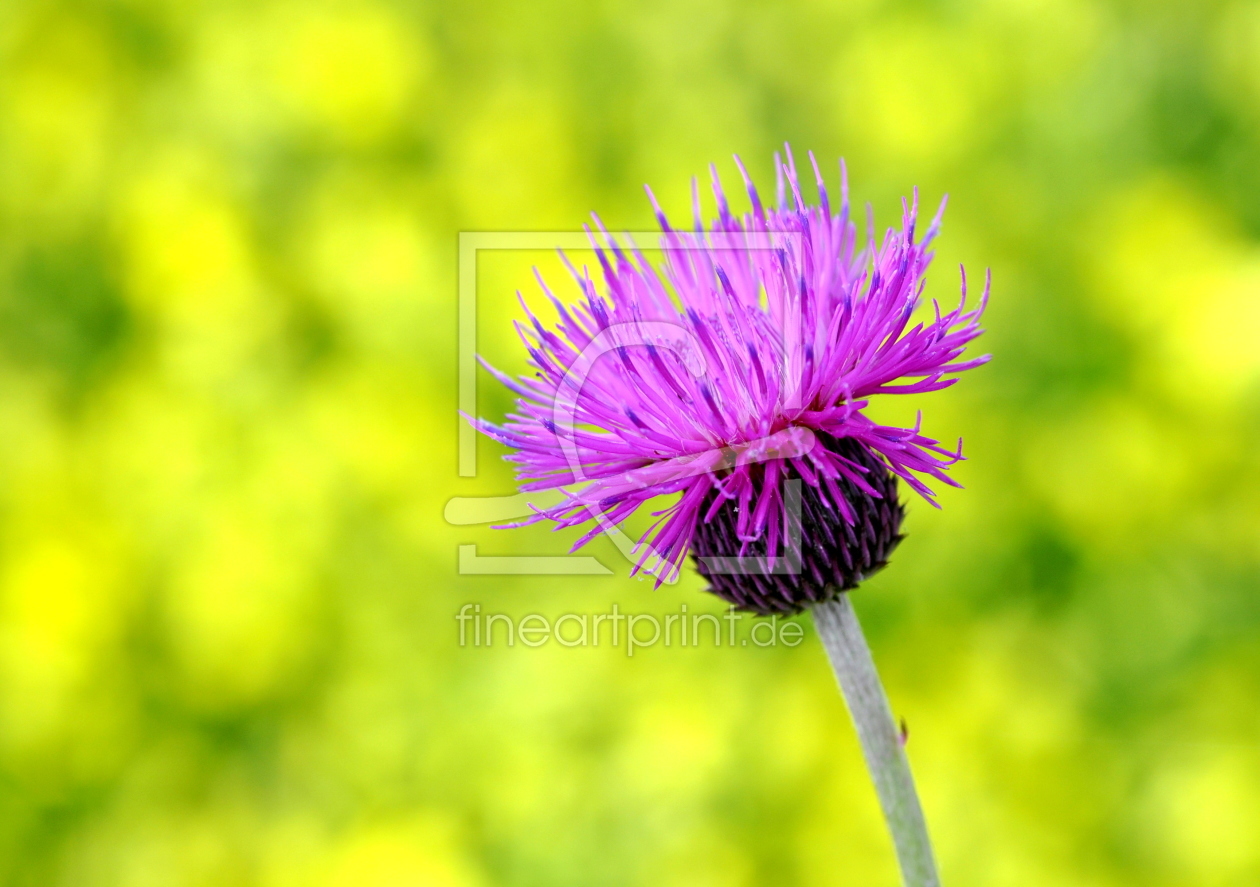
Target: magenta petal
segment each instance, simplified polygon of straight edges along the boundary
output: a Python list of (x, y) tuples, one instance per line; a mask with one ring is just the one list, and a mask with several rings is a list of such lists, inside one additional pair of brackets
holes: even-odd
[(671, 226), (649, 190), (648, 195), (662, 228), (663, 267), (657, 271), (631, 243), (625, 251), (596, 219), (597, 234), (590, 231), (603, 275), (603, 291), (565, 260), (580, 292), (567, 306), (540, 281), (559, 318), (551, 328), (530, 313), (518, 327), (535, 372), (515, 380), (486, 367), (519, 397), (516, 412), (502, 426), (475, 419), (473, 426), (510, 447), (522, 489), (572, 488), (566, 501), (525, 521), (550, 520), (565, 527), (595, 521), (580, 545), (659, 495), (681, 494), (642, 540), (637, 570), (657, 555), (675, 572), (691, 546), (697, 525), (729, 502), (738, 539), (776, 541), (784, 525), (779, 478), (796, 477), (821, 493), (851, 527), (856, 512), (838, 493), (840, 485), (877, 496), (864, 467), (814, 441), (848, 439), (861, 445), (928, 501), (934, 495), (923, 478), (954, 484), (945, 472), (963, 456), (913, 429), (879, 426), (863, 414), (868, 396), (927, 393), (955, 384), (958, 374), (984, 364), (988, 356), (963, 358), (965, 349), (982, 331), (978, 323), (989, 296), (989, 279), (977, 309), (966, 310), (966, 298), (954, 311), (916, 314), (944, 201), (919, 243), (914, 242), (919, 197), (905, 204), (900, 229), (888, 229), (878, 249), (871, 229), (867, 248), (858, 249), (857, 226), (850, 217), (847, 179), (841, 180), (841, 206), (833, 213), (817, 163), (810, 157), (820, 205), (807, 204), (790, 150), (776, 171), (781, 182), (775, 207), (764, 206), (742, 163), (736, 160), (753, 210), (736, 218), (713, 170), (718, 219), (687, 232)]

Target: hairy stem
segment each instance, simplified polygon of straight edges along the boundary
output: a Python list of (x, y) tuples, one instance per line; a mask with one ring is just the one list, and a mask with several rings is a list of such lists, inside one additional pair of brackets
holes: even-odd
[(855, 725), (864, 757), (893, 840), (904, 883), (907, 887), (939, 887), (940, 883), (925, 822), (902, 741), (869, 649), (847, 594), (841, 594), (834, 600), (815, 605), (812, 609), (813, 618)]

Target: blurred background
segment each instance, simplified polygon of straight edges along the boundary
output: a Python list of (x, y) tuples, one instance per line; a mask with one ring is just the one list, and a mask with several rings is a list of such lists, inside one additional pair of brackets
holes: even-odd
[[(907, 539), (890, 568), (855, 596), (909, 743), (947, 885), (1253, 885), (1260, 882), (1260, 346), (1260, 2), (1110, 0), (592, 3), (214, 2), (207, 0), (8, 0), (0, 5), (0, 883), (7, 885), (896, 885), (894, 860), (849, 724), (811, 626), (797, 649), (543, 649), (458, 647), (455, 613), (466, 602), (497, 612), (721, 612), (694, 575), (661, 590), (634, 580), (606, 540), (589, 549), (616, 573), (607, 577), (458, 576), (457, 545), (488, 555), (562, 554), (575, 536), (447, 524), (448, 499), (513, 491), (499, 448), (481, 440), (476, 479), (456, 475), (456, 235), (463, 230), (576, 230), (595, 209), (612, 228), (652, 228), (643, 182), (685, 219), (690, 178), (713, 160), (733, 186), (735, 151), (772, 194), (771, 154), (784, 140), (817, 153), (834, 188), (841, 154), (881, 226), (898, 221), (900, 197), (919, 185), (928, 204), (953, 194), (928, 294), (954, 299), (960, 263), (995, 276), (984, 347), (996, 359), (951, 391), (885, 407), (898, 417), (923, 406), (927, 432), (968, 444), (942, 512), (910, 500)], [(510, 325), (538, 254), (488, 253), (479, 263), (478, 347), (501, 367), (523, 365)], [(482, 373), (477, 411), (498, 420), (511, 401)]]

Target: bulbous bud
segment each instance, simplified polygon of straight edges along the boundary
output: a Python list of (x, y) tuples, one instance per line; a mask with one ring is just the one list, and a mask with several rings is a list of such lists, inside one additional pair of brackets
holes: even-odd
[[(711, 520), (699, 522), (690, 548), (698, 570), (711, 583), (708, 590), (741, 609), (764, 615), (796, 613), (815, 603), (835, 598), (885, 566), (903, 536), (900, 531), (905, 509), (898, 499), (898, 480), (882, 460), (866, 446), (850, 438), (836, 438), (819, 433), (817, 443), (867, 469), (864, 479), (880, 495), (874, 496), (847, 480), (836, 478), (836, 486), (848, 502), (855, 519), (852, 524), (846, 522), (839, 504), (832, 501), (827, 486), (814, 487), (800, 479), (799, 559), (785, 551), (782, 536), (772, 563), (767, 557), (768, 533), (749, 543), (738, 566), (728, 561), (741, 554), (741, 542), (736, 535), (738, 499), (727, 499)], [(735, 572), (719, 572), (707, 558), (726, 557), (725, 567), (735, 567)], [(757, 501), (765, 475), (760, 470), (752, 476), (757, 489), (752, 501)], [(711, 492), (699, 512), (704, 516), (718, 494)], [(800, 477), (792, 472), (777, 482), (783, 484)], [(789, 528), (794, 521), (789, 509)]]

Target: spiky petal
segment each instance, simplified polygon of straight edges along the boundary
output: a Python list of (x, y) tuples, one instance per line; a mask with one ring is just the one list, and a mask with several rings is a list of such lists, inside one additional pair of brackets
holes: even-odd
[(766, 209), (740, 163), (752, 210), (736, 218), (714, 173), (718, 217), (692, 231), (675, 230), (648, 191), (662, 228), (663, 268), (657, 270), (633, 244), (621, 244), (604, 232), (591, 238), (604, 276), (602, 286), (569, 265), (582, 297), (566, 306), (540, 281), (559, 317), (550, 327), (527, 310), (528, 324), (517, 324), (535, 373), (514, 379), (490, 369), (519, 396), (516, 410), (501, 426), (478, 420), (476, 427), (508, 446), (524, 492), (566, 487), (566, 500), (521, 522), (553, 521), (558, 528), (594, 522), (575, 549), (656, 497), (677, 495), (640, 542), (635, 572), (646, 567), (663, 579), (675, 573), (696, 538), (698, 526), (722, 513), (731, 517), (732, 555), (777, 551), (787, 527), (782, 480), (797, 477), (812, 491), (809, 498), (850, 527), (863, 518), (851, 491), (874, 500), (889, 493), (874, 464), (932, 502), (931, 479), (956, 486), (946, 471), (963, 456), (914, 428), (880, 425), (864, 413), (872, 396), (940, 391), (989, 358), (964, 359), (964, 348), (979, 335), (989, 284), (975, 309), (966, 306), (966, 279), (958, 308), (916, 313), (944, 206), (917, 240), (918, 196), (903, 206), (902, 226), (859, 248), (842, 164), (841, 206), (833, 211), (815, 162), (819, 204), (806, 204), (790, 149), (785, 164), (776, 160), (782, 185), (777, 206)]

